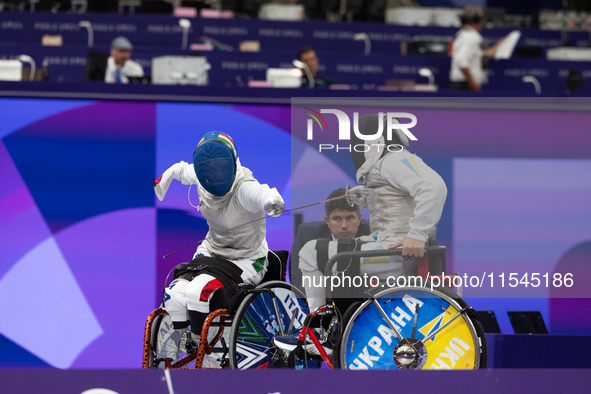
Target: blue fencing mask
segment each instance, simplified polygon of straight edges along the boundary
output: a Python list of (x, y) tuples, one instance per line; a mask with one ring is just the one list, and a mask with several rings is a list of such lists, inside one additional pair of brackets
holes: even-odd
[(200, 184), (204, 189), (213, 195), (219, 197), (224, 196), (230, 189), (234, 181), (236, 174), (236, 154), (234, 144), (232, 140), (227, 134), (219, 132), (209, 132), (202, 138), (193, 154), (193, 163), (194, 169)]

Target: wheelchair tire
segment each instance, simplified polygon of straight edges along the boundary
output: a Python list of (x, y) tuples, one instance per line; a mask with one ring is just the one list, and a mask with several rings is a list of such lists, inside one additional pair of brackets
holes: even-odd
[[(447, 288), (431, 289), (427, 287), (402, 287), (387, 289), (376, 293), (374, 297), (348, 309), (344, 316), (345, 328), (342, 339), (333, 351), (333, 361), (335, 368), (350, 369), (473, 369), (486, 368), (486, 342), (482, 328), (476, 316), (465, 301)], [(420, 342), (411, 352), (398, 346), (401, 341), (395, 334), (374, 302), (375, 299), (392, 322), (396, 327), (405, 341), (412, 336), (415, 308), (419, 305), (415, 335), (414, 338)], [(452, 319), (448, 326), (424, 343), (421, 340)], [(464, 313), (458, 312), (466, 308)], [(410, 360), (408, 354), (413, 354)]]
[[(480, 364), (477, 369), (487, 369), (487, 345), (484, 330), (481, 323), (477, 312), (470, 308), (467, 314), (468, 317), (474, 326), (476, 333), (480, 343)], [(461, 308), (469, 307), (468, 303), (464, 299), (460, 297), (453, 291), (446, 287), (438, 287), (437, 290), (450, 297), (457, 301)], [(429, 283), (425, 286), (430, 286), (430, 281)]]
[(176, 344), (173, 344), (175, 334), (170, 317), (167, 312), (161, 309), (158, 309), (150, 314), (146, 323), (144, 338), (144, 357), (143, 368), (162, 368), (161, 362), (163, 358), (169, 356), (173, 360), (177, 349)]
[[(236, 369), (258, 369), (275, 368), (280, 366), (285, 367), (287, 360), (287, 355), (275, 348), (272, 341), (275, 336), (281, 335), (279, 325), (283, 328), (285, 335), (300, 333), (305, 318), (309, 311), (304, 294), (294, 286), (282, 281), (270, 281), (260, 285), (247, 295), (236, 310), (230, 334), (229, 353), (230, 367)], [(276, 314), (270, 293), (274, 293), (278, 311), (280, 316)], [(295, 365), (296, 369), (306, 367), (303, 360), (298, 360)], [(318, 368), (317, 363), (308, 361), (311, 368)], [(295, 317), (291, 329), (287, 332), (295, 312)]]
[[(357, 310), (363, 303), (365, 301), (362, 300), (352, 303), (348, 309), (343, 313), (342, 320), (342, 327), (346, 328), (353, 315)], [(333, 346), (333, 351), (332, 356), (333, 366), (336, 370), (340, 365), (340, 345), (342, 341), (344, 335), (341, 334), (341, 338), (338, 338), (338, 340)], [(343, 334), (344, 334), (344, 328), (343, 330)]]

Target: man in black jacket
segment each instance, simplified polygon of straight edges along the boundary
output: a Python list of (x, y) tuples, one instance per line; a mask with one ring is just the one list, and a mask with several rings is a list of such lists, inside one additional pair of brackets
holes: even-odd
[[(368, 220), (361, 220), (362, 215), (359, 211), (359, 207), (356, 205), (352, 208), (346, 201), (346, 199), (337, 199), (339, 200), (330, 201), (325, 204), (325, 212), (324, 221), (317, 221), (300, 224), (297, 230), (297, 234), (294, 242), (292, 246), (289, 267), (289, 272), (290, 282), (299, 289), (304, 292), (302, 284), (302, 273), (299, 267), (299, 251), (310, 240), (322, 238), (328, 238), (334, 240), (340, 238), (354, 238), (371, 233)], [(328, 199), (345, 195), (345, 189), (341, 188), (334, 191), (329, 195)]]
[[(298, 60), (305, 64), (312, 75), (314, 82), (314, 87), (317, 89), (328, 89), (330, 85), (338, 83), (329, 77), (318, 72), (319, 60), (315, 51), (315, 50), (309, 47), (303, 47), (298, 54)], [(307, 73), (302, 69), (302, 83), (301, 87), (310, 87), (310, 82)]]

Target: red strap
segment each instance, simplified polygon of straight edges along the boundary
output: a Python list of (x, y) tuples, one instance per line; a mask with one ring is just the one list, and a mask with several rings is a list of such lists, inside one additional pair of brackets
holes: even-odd
[(200, 301), (204, 302), (208, 302), (211, 294), (216, 290), (221, 287), (225, 287), (224, 286), (218, 279), (212, 279), (204, 286), (201, 292), (200, 299)]

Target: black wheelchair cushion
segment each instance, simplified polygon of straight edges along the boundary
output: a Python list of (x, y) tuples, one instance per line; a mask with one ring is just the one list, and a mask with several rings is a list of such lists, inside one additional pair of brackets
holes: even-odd
[(233, 293), (229, 289), (225, 287), (220, 287), (214, 292), (210, 301), (210, 311), (213, 311), (219, 309), (227, 308), (231, 301), (233, 297)]

